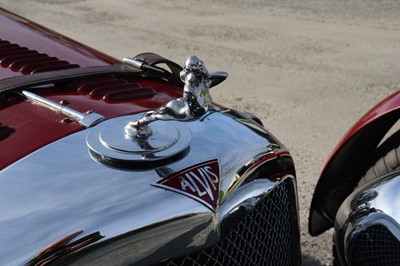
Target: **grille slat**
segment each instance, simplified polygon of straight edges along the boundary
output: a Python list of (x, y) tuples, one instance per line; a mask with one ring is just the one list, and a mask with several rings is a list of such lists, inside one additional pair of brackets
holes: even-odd
[(293, 211), (294, 207), (290, 199), (293, 194), (293, 189), (291, 181), (287, 180), (276, 187), (262, 200), (253, 209), (230, 233), (215, 246), (184, 257), (166, 262), (164, 265), (173, 266), (205, 265), (291, 265), (297, 260), (293, 256), (293, 251), (292, 234), (297, 232), (292, 232), (292, 223), (298, 221), (293, 217), (296, 215)]

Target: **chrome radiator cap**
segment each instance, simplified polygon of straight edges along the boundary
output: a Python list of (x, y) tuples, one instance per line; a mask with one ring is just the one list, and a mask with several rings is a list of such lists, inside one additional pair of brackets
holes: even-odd
[(104, 164), (120, 168), (140, 169), (152, 167), (173, 161), (185, 155), (189, 149), (192, 138), (191, 130), (185, 124), (175, 121), (165, 121), (157, 120), (149, 125), (153, 134), (146, 136), (133, 136), (128, 134), (125, 130), (126, 125), (135, 117), (130, 116), (128, 117), (116, 118), (104, 122), (96, 126), (87, 136), (86, 141), (92, 156), (95, 160)]

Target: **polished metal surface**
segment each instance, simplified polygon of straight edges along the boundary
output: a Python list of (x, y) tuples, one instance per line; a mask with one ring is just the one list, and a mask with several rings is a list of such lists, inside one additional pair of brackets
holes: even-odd
[[(293, 237), (296, 233), (296, 229), (292, 228), (295, 222), (297, 210), (295, 204), (292, 204), (294, 190), (295, 186), (293, 182), (290, 178), (286, 178), (267, 193), (261, 192), (258, 197), (253, 194), (254, 197), (249, 197), (249, 192), (253, 189), (256, 191), (266, 188), (260, 180), (253, 182), (253, 186), (245, 186), (245, 194), (241, 195), (246, 197), (239, 200), (237, 205), (228, 214), (230, 215), (224, 219), (220, 219), (222, 222), (220, 228), (225, 234), (217, 244), (205, 249), (173, 259), (162, 265), (169, 266), (208, 265), (234, 265), (238, 266), (245, 265), (300, 265), (300, 250), (298, 245)], [(235, 194), (240, 195), (239, 190)]]
[(26, 98), (34, 103), (51, 109), (55, 111), (65, 115), (69, 118), (73, 120), (86, 127), (91, 127), (105, 120), (103, 116), (93, 112), (86, 114), (79, 112), (73, 109), (50, 100), (28, 91), (22, 91), (22, 93)]
[[(169, 159), (180, 154), (184, 154), (189, 148), (192, 137), (189, 128), (183, 124), (173, 121), (169, 122), (163, 121), (157, 121), (148, 126), (153, 130), (151, 135), (139, 138), (126, 134), (124, 129), (126, 124), (133, 119), (139, 118), (141, 115), (133, 115), (135, 116), (122, 117), (109, 120), (102, 123), (89, 132), (87, 136), (87, 144), (91, 151), (93, 156), (100, 162), (114, 166), (124, 168), (126, 167), (131, 168), (140, 169), (144, 167), (143, 163), (147, 162), (158, 163)], [(151, 164), (145, 167), (151, 167)]]
[[(101, 128), (107, 129), (101, 124), (62, 139), (47, 146), (11, 165), (0, 172), (1, 185), (0, 190), (0, 231), (2, 235), (0, 239), (0, 265), (20, 265), (32, 259), (39, 251), (62, 238), (83, 230), (83, 237), (96, 233), (104, 237), (89, 248), (65, 257), (74, 261), (78, 265), (125, 265), (133, 263), (144, 265), (151, 262), (142, 259), (161, 259), (170, 256), (179, 256), (183, 251), (188, 252), (217, 242), (221, 233), (220, 223), (240, 206), (251, 208), (252, 204), (275, 187), (284, 179), (292, 176), (274, 179), (258, 178), (256, 169), (270, 162), (283, 147), (264, 129), (244, 116), (228, 109), (220, 109), (199, 120), (184, 122), (192, 134), (190, 148), (185, 156), (166, 165), (142, 170), (129, 170), (102, 164), (92, 158), (91, 152), (86, 143), (86, 137)], [(219, 209), (216, 213), (197, 201), (184, 195), (150, 185), (171, 173), (175, 173), (192, 165), (215, 159), (219, 160), (221, 175), (219, 195)], [(109, 146), (125, 147), (112, 142)], [(108, 133), (103, 137), (108, 141)], [(291, 157), (285, 153), (281, 157)]]
[(135, 58), (124, 57), (122, 61), (127, 64), (132, 66), (140, 70), (141, 68), (142, 70), (142, 67), (144, 63), (145, 62), (143, 62), (139, 60), (133, 59)]
[(211, 85), (220, 83), (227, 78), (228, 74), (224, 72), (219, 72), (209, 73), (202, 60), (201, 60), (195, 56), (191, 56), (186, 61), (183, 69), (180, 74), (180, 78), (184, 83), (184, 93), (182, 98), (172, 100), (170, 102), (156, 110), (147, 112), (142, 117), (127, 124), (125, 131), (131, 136), (135, 136), (139, 138), (151, 136), (152, 132), (150, 125), (149, 124), (157, 120), (171, 120), (188, 121), (199, 118), (209, 111), (212, 100), (209, 90)]
[(123, 60), (124, 63), (134, 67), (139, 70), (149, 70), (158, 72), (165, 75), (166, 71), (160, 68), (154, 67), (142, 61), (138, 60), (134, 58), (124, 57)]
[(335, 229), (335, 241), (340, 257), (344, 262), (348, 256), (349, 247), (354, 239), (367, 228), (376, 225), (384, 225), (400, 242), (400, 214), (399, 210), (400, 202), (400, 171), (395, 171), (366, 184), (355, 191), (342, 203), (336, 216)]

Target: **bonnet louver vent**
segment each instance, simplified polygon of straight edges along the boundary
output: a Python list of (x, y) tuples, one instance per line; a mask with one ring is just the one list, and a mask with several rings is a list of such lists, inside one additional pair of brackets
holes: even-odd
[(19, 71), (24, 74), (29, 74), (50, 71), (68, 69), (81, 67), (76, 64), (71, 64), (64, 60), (60, 60), (57, 58), (48, 56), (47, 54), (41, 53), (35, 50), (31, 50), (25, 47), (22, 47), (17, 44), (10, 43), (9, 41), (3, 40), (0, 39), (0, 63), (2, 67), (6, 67), (11, 69), (15, 71)]
[(1, 141), (7, 138), (13, 134), (15, 130), (11, 128), (0, 123), (0, 141)]
[(69, 84), (68, 86), (77, 88), (78, 93), (83, 94), (89, 95), (93, 98), (97, 99), (101, 99), (112, 102), (117, 101), (127, 101), (146, 98), (151, 98), (156, 95), (155, 89), (149, 88), (142, 88), (138, 83), (127, 81), (128, 80), (112, 77), (102, 77), (100, 78), (94, 78), (77, 81)]
[[(6, 67), (26, 75), (35, 73), (59, 70), (75, 68), (79, 68), (80, 66), (76, 64), (72, 64), (64, 60), (61, 60), (43, 53), (23, 47), (5, 40), (0, 39), (0, 63), (2, 67)], [(138, 83), (132, 82), (126, 80), (108, 76), (109, 77), (101, 77), (91, 78), (75, 82), (72, 82), (67, 86), (77, 88), (78, 93), (90, 95), (93, 98), (112, 102), (119, 101), (127, 101), (146, 98), (151, 98), (157, 94), (153, 88), (142, 88)]]

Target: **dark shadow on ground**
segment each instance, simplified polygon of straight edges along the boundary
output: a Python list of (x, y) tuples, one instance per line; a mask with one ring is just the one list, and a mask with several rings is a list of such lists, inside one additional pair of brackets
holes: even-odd
[(309, 266), (319, 266), (324, 265), (322, 264), (318, 261), (311, 257), (307, 255), (302, 255), (302, 265)]

